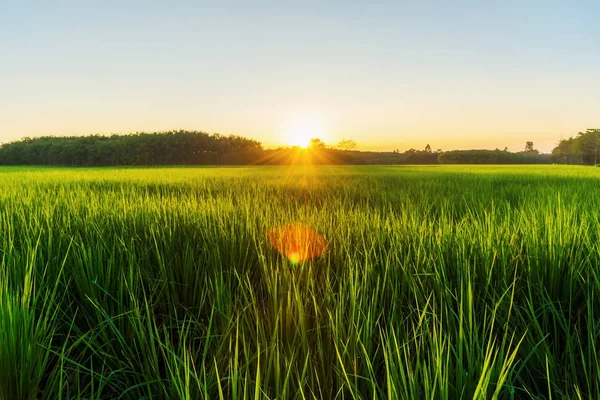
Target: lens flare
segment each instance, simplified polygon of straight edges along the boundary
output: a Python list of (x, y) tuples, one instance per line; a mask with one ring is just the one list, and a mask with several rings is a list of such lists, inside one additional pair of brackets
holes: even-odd
[(296, 264), (303, 261), (321, 256), (327, 251), (328, 247), (326, 239), (320, 234), (311, 228), (301, 224), (290, 224), (270, 230), (267, 234), (267, 237), (270, 243), (275, 249), (288, 258), (292, 264)]

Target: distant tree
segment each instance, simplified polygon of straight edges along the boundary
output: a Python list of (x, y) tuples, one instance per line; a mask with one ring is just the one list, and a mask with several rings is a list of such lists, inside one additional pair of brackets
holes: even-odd
[(600, 151), (600, 129), (587, 129), (586, 132), (578, 132), (578, 147), (582, 154), (585, 163), (590, 164), (596, 165), (598, 160), (598, 154)]
[(312, 138), (308, 147), (308, 148), (313, 149), (322, 149), (326, 148), (326, 145), (321, 139), (317, 138)]
[(505, 146), (504, 150), (502, 151), (507, 152), (509, 151), (508, 147)]
[(534, 152), (534, 143), (531, 141), (527, 141), (525, 147), (525, 152), (528, 153)]
[(357, 145), (358, 144), (354, 141), (349, 139), (342, 139), (336, 146), (337, 149), (342, 150), (348, 151), (356, 149)]
[(425, 147), (424, 151), (430, 153), (432, 152), (431, 146), (428, 143)]
[(584, 132), (579, 132), (576, 137), (569, 137), (569, 139), (561, 139), (557, 145), (552, 151), (552, 155), (555, 161), (567, 164), (592, 164), (596, 165), (600, 160), (600, 129), (588, 129)]
[(569, 140), (561, 139), (557, 146), (552, 151), (553, 161), (561, 163), (568, 164), (573, 162), (574, 150), (573, 146), (574, 138), (570, 136)]

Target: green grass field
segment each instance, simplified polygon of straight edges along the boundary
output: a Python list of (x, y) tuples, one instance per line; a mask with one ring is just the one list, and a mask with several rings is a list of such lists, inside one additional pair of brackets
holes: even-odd
[[(283, 167), (112, 169), (0, 168), (0, 399), (345, 399), (469, 399), (473, 398), (600, 399), (600, 169), (562, 166), (511, 166), (345, 167)], [(272, 248), (265, 236), (270, 229), (293, 222), (307, 224), (326, 237), (330, 249), (321, 257), (294, 265)]]

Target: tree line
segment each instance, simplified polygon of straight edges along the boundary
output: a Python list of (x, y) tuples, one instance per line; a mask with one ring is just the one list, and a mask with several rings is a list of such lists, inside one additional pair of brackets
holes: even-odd
[(533, 142), (526, 142), (524, 151), (509, 152), (507, 148), (503, 150), (458, 150), (450, 151), (434, 150), (428, 143), (423, 150), (410, 149), (406, 151), (395, 150), (388, 152), (357, 151), (355, 141), (345, 139), (336, 145), (329, 146), (317, 138), (313, 139), (308, 149), (296, 147), (283, 147), (275, 149), (264, 149), (259, 141), (235, 135), (211, 134), (199, 131), (176, 131), (122, 135), (101, 135), (60, 137), (48, 136), (33, 138), (27, 138), (0, 145), (0, 165), (104, 166), (200, 165), (243, 165), (247, 164), (268, 165), (297, 164), (541, 164), (545, 163), (596, 164), (600, 161), (600, 129), (589, 129), (573, 137), (561, 141), (551, 154), (540, 154), (534, 147)]
[(440, 164), (548, 164), (553, 162), (553, 157), (549, 154), (541, 154), (536, 151), (511, 152), (498, 150), (460, 150), (444, 152), (438, 156), (437, 162)]
[(191, 165), (224, 164), (248, 164), (260, 158), (263, 152), (261, 142), (234, 135), (226, 136), (195, 131), (170, 131), (158, 133), (138, 133), (126, 135), (113, 135), (109, 136), (99, 135), (61, 137), (49, 136), (34, 138), (27, 137), (20, 140), (5, 144), (0, 147), (0, 165), (45, 165), (68, 166), (125, 166), (148, 165)]
[(307, 149), (296, 147), (282, 147), (275, 149), (264, 149), (261, 143), (255, 140), (233, 135), (227, 136), (196, 131), (179, 131), (148, 133), (143, 132), (125, 135), (57, 136), (29, 137), (0, 145), (0, 165), (35, 165), (91, 167), (96, 166), (142, 166), (165, 165), (241, 165), (249, 164), (264, 165), (309, 164), (436, 164), (439, 152), (433, 152), (428, 144), (423, 151), (412, 149), (402, 153), (398, 151), (382, 152), (356, 151), (355, 141), (345, 139), (333, 146), (329, 146), (319, 139), (314, 137)]

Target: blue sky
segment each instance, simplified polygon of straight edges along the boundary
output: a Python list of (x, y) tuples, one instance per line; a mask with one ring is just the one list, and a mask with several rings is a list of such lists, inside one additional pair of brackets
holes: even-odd
[(231, 2), (83, 1), (21, 2), (0, 0), (0, 142), (27, 136), (195, 129), (255, 137), (268, 146), (291, 143), (300, 130), (332, 143), (344, 138), (352, 138), (364, 149), (422, 148), (429, 142), (433, 148), (505, 148), (520, 150), (528, 139), (547, 152), (559, 139), (600, 124), (600, 1), (486, 1), (352, 2)]

